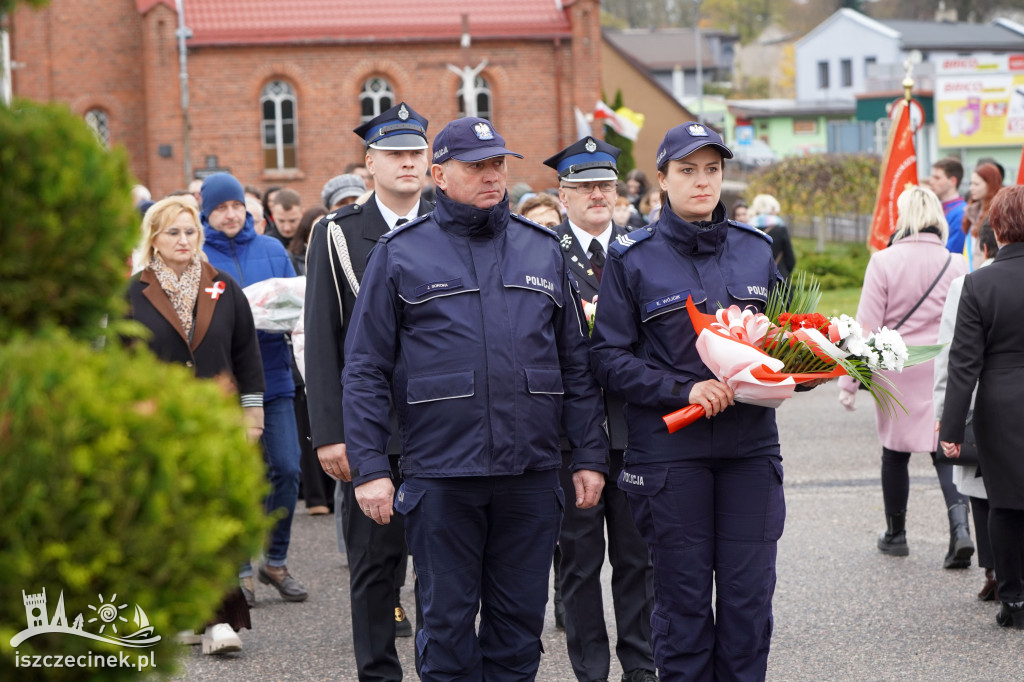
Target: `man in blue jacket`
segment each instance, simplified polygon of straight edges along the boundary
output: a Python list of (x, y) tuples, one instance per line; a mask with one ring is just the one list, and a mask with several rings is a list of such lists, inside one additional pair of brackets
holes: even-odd
[[(264, 432), (261, 440), (272, 490), (265, 503), (268, 513), (283, 508), (287, 514), (275, 524), (264, 562), (258, 572), (260, 581), (276, 588), (286, 601), (304, 601), (308, 595), (306, 589), (288, 573), (286, 564), (293, 515), (298, 493), (300, 470), (300, 449), (293, 405), (295, 389), (291, 371), (291, 351), (283, 335), (258, 331), (266, 385), (264, 400)], [(289, 256), (278, 240), (255, 233), (252, 216), (246, 211), (244, 190), (238, 180), (228, 173), (217, 173), (206, 177), (201, 188), (202, 204), (201, 218), (205, 229), (205, 252), (211, 265), (229, 274), (243, 287), (274, 277), (295, 277), (295, 272)], [(240, 574), (243, 591), (251, 605), (254, 601), (251, 565), (246, 565)]]
[[(601, 394), (589, 370), (586, 328), (581, 306), (553, 231), (510, 214), (505, 157), (511, 153), (487, 120), (469, 117), (449, 123), (434, 140), (432, 175), (438, 190), (435, 211), (384, 234), (369, 258), (346, 338), (343, 406), (350, 471), (359, 508), (377, 523), (388, 524), (395, 510), (403, 514), (421, 594), (423, 628), (417, 635), (421, 680), (532, 680), (538, 668), (551, 557), (558, 535), (564, 498), (558, 477), (560, 420), (572, 445), (576, 505), (584, 509), (597, 503), (608, 467)], [(392, 402), (403, 438), (401, 468), (404, 479), (396, 499), (387, 452)]]

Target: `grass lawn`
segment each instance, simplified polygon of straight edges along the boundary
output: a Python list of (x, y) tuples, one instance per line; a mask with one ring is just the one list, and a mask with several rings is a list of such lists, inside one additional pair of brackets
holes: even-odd
[(856, 315), (858, 302), (860, 298), (861, 288), (859, 287), (830, 290), (822, 292), (821, 300), (816, 311), (829, 317), (838, 315), (844, 313), (852, 317)]

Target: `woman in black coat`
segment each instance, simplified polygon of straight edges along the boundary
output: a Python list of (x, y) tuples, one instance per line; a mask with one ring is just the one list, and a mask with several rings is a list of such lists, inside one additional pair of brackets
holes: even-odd
[[(143, 222), (143, 242), (140, 249), (146, 267), (133, 278), (129, 286), (130, 317), (144, 324), (152, 333), (148, 346), (161, 360), (185, 365), (193, 369), (197, 377), (222, 379), (231, 383), (239, 393), (251, 440), (259, 440), (263, 426), (262, 402), (265, 385), (261, 358), (251, 310), (244, 294), (232, 278), (209, 265), (202, 257), (203, 231), (197, 210), (179, 197), (171, 197), (158, 202), (149, 209)], [(227, 596), (201, 640), (204, 653), (219, 654), (241, 650), (241, 644), (235, 630), (251, 627), (248, 605), (240, 588)], [(181, 638), (190, 643), (199, 643), (193, 635)]]
[(978, 384), (973, 423), (990, 506), (989, 529), (1001, 608), (996, 620), (1000, 625), (1024, 630), (1024, 444), (1024, 433), (1017, 427), (1024, 419), (1024, 299), (1019, 291), (1024, 276), (1024, 186), (1003, 188), (993, 200), (989, 215), (1000, 249), (992, 264), (965, 277), (948, 364), (948, 378), (939, 436), (943, 450), (950, 458), (959, 456), (972, 390)]

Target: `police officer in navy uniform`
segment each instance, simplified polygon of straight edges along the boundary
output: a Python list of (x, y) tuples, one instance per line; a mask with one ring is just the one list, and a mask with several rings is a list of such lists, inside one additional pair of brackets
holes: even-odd
[[(366, 165), (375, 178), (375, 191), (364, 204), (351, 204), (326, 215), (313, 228), (307, 253), (307, 280), (305, 314), (307, 389), (313, 446), (326, 473), (342, 482), (336, 486), (336, 509), (339, 513), (339, 528), (348, 552), (354, 650), (359, 680), (402, 680), (402, 670), (395, 646), (395, 636), (411, 636), (411, 627), (397, 596), (406, 579), (407, 551), (401, 518), (383, 527), (366, 518), (354, 501), (349, 464), (346, 453), (346, 425), (343, 419), (341, 373), (345, 363), (343, 347), (368, 256), (382, 234), (433, 209), (419, 197), (427, 167), (427, 121), (403, 101), (353, 131), (366, 143)], [(394, 430), (385, 451), (393, 474), (397, 479), (401, 442)]]
[[(600, 390), (590, 372), (584, 314), (553, 232), (510, 213), (505, 158), (512, 153), (487, 119), (468, 117), (451, 122), (434, 138), (432, 175), (437, 188), (434, 212), (384, 235), (371, 255), (346, 342), (344, 407), (349, 461), (359, 509), (379, 524), (394, 523), (396, 511), (403, 516), (421, 592), (423, 628), (417, 635), (422, 680), (532, 680), (538, 668), (551, 557), (558, 535), (564, 497), (558, 478), (560, 422), (573, 445), (574, 504), (584, 509), (597, 503), (608, 467)], [(404, 446), (401, 467), (404, 480), (395, 499), (392, 472), (384, 453), (389, 430), (388, 403), (395, 404)]]
[[(696, 335), (684, 304), (689, 296), (705, 314), (733, 304), (763, 312), (770, 292), (781, 280), (771, 252), (771, 239), (756, 229), (727, 219), (720, 198), (724, 161), (733, 156), (717, 133), (693, 121), (668, 130), (657, 152), (658, 180), (669, 198), (651, 231), (637, 230), (613, 242), (603, 275), (592, 345), (592, 360), (601, 385), (627, 402), (628, 448), (618, 486), (626, 492), (636, 525), (650, 547), (655, 583), (652, 643), (660, 680), (764, 680), (773, 624), (771, 605), (775, 584), (776, 553), (785, 518), (782, 463), (774, 410), (733, 401), (733, 392), (706, 368), (695, 349)], [(702, 405), (707, 418), (670, 435), (661, 416), (690, 404)], [(712, 611), (713, 586), (718, 598)]]
[[(561, 563), (559, 572), (568, 654), (577, 678), (583, 682), (608, 678), (610, 662), (608, 630), (605, 626), (601, 572), (605, 556), (605, 523), (608, 535), (608, 557), (612, 567), (612, 591), (617, 633), (616, 653), (623, 671), (622, 682), (638, 682), (656, 679), (650, 641), (650, 617), (653, 605), (653, 578), (646, 545), (631, 516), (625, 493), (614, 485), (623, 465), (623, 456), (627, 441), (622, 399), (610, 396), (606, 396), (607, 426), (610, 444), (610, 469), (599, 504), (589, 510), (566, 508), (559, 541)], [(556, 227), (566, 265), (579, 284), (581, 299), (590, 302), (597, 296), (609, 244), (628, 230), (612, 222), (612, 209), (616, 203), (618, 172), (616, 163), (621, 150), (603, 141), (585, 137), (543, 162), (558, 172), (560, 201), (566, 208), (568, 218)], [(571, 495), (572, 483), (568, 470), (572, 452), (563, 451), (562, 486)]]

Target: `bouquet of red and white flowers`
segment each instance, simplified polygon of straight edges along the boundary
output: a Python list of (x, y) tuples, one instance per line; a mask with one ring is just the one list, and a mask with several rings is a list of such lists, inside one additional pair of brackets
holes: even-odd
[[(874, 398), (888, 410), (894, 412), (896, 406), (902, 407), (890, 391), (894, 385), (877, 370), (897, 370), (935, 358), (943, 345), (907, 347), (897, 331), (884, 328), (866, 335), (857, 321), (847, 315), (831, 318), (812, 312), (820, 299), (820, 287), (814, 279), (798, 276), (793, 285), (787, 283), (776, 288), (763, 314), (733, 306), (710, 315), (699, 313), (691, 299), (687, 299), (687, 309), (698, 336), (696, 346), (701, 358), (718, 379), (730, 387), (740, 402), (774, 408), (790, 397), (798, 384), (849, 375), (864, 385)], [(671, 433), (705, 416), (704, 407), (691, 405), (663, 417)]]

